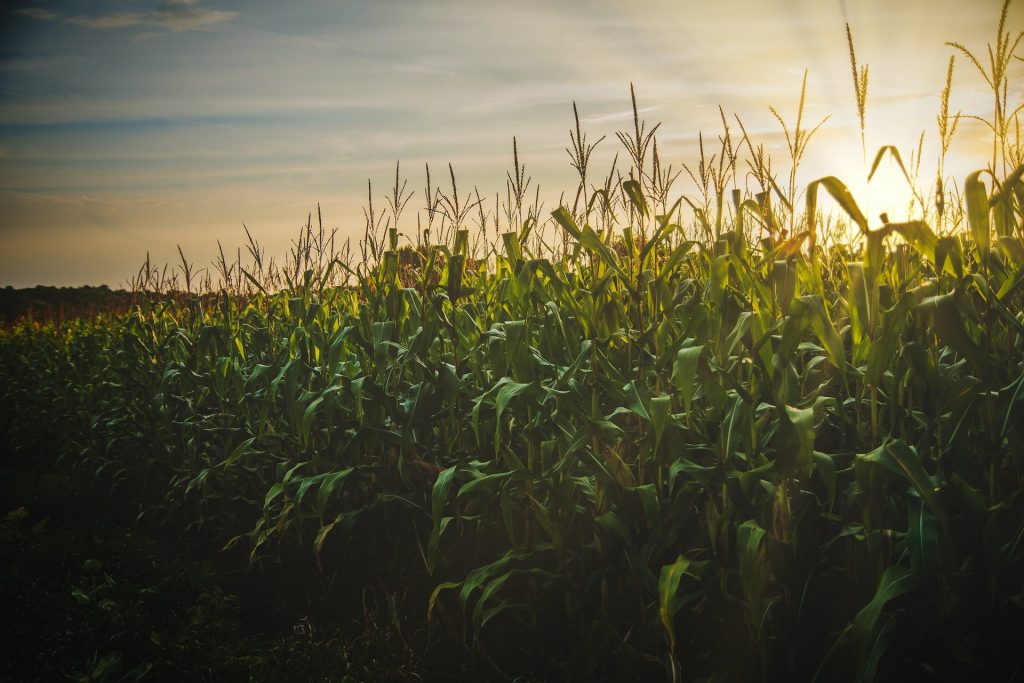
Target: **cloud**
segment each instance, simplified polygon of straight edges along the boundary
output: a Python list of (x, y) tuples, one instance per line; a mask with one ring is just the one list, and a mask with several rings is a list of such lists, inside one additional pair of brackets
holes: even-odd
[(41, 8), (33, 8), (23, 8), (14, 10), (15, 13), (30, 18), (40, 20), (54, 20), (60, 17), (55, 12)]
[(67, 23), (90, 29), (103, 30), (136, 27), (146, 27), (162, 29), (172, 32), (199, 30), (221, 23), (232, 20), (238, 16), (238, 12), (214, 9), (201, 6), (201, 0), (161, 0), (150, 11), (140, 12), (117, 12), (99, 15), (80, 15), (63, 17), (52, 11), (40, 8), (24, 8), (15, 10), (16, 13), (33, 19), (50, 21), (61, 20)]
[(144, 20), (145, 15), (137, 13), (119, 13), (99, 16), (95, 17), (81, 16), (68, 18), (65, 20), (69, 23), (93, 29), (105, 29), (122, 28), (142, 25), (146, 23)]
[[(583, 117), (583, 122), (590, 125), (608, 123), (615, 123), (632, 119), (634, 115), (633, 109), (629, 109), (603, 114), (592, 115)], [(642, 107), (637, 109), (637, 114), (642, 114), (649, 113), (658, 109), (657, 106)]]

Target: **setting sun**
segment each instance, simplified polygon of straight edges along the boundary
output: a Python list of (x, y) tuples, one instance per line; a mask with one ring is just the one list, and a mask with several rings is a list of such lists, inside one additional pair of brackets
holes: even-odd
[[(870, 229), (880, 228), (885, 220), (892, 223), (906, 221), (922, 213), (921, 201), (929, 201), (930, 194), (914, 191), (897, 163), (883, 160), (869, 181), (867, 170), (862, 167), (853, 167), (839, 178), (843, 179), (861, 211), (867, 219)], [(854, 225), (850, 225), (845, 236), (846, 240), (852, 243), (858, 242), (861, 237), (859, 229)]]

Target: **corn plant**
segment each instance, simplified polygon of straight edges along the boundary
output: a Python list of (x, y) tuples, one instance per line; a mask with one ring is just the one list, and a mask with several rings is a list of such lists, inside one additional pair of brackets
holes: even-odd
[[(13, 457), (45, 457), (103, 495), (116, 491), (138, 502), (140, 516), (190, 531), (256, 566), (277, 567), (285, 596), (346, 610), (370, 584), (403, 590), (405, 608), (485, 670), (509, 675), (686, 680), (873, 680), (880, 674), (976, 679), (1009, 676), (1024, 664), (1016, 644), (1024, 601), (1024, 354), (1024, 167), (989, 166), (990, 188), (974, 172), (963, 181), (964, 231), (935, 230), (925, 219), (872, 226), (841, 179), (830, 175), (799, 186), (795, 169), (813, 132), (802, 127), (803, 90), (796, 126), (787, 135), (793, 170), (781, 189), (761, 148), (746, 135), (735, 144), (726, 125), (718, 165), (706, 158), (691, 175), (705, 197), (670, 201), (671, 167), (661, 168), (653, 125), (619, 135), (633, 166), (631, 176), (588, 187), (589, 145), (576, 120), (569, 152), (581, 180), (571, 202), (542, 221), (515, 144), (504, 209), (507, 230), (485, 249), (474, 247), (465, 223), (476, 209), (487, 226), (480, 193), (460, 196), (452, 168), (450, 194), (427, 182), (415, 246), (400, 246), (399, 219), (411, 197), (397, 167), (387, 215), (374, 212), (370, 190), (362, 264), (334, 248), (334, 233), (309, 219), (284, 266), (272, 269), (250, 235), (250, 263), (219, 256), (220, 291), (195, 295), (195, 270), (181, 253), (185, 291), (173, 297), (144, 296), (130, 313), (51, 324), (24, 322), (0, 332), (0, 414)], [(831, 220), (819, 204), (827, 193), (863, 238), (859, 247), (817, 239)], [(728, 194), (744, 144), (761, 192)], [(140, 290), (163, 276), (147, 262)], [(955, 123), (940, 132), (946, 150)]]

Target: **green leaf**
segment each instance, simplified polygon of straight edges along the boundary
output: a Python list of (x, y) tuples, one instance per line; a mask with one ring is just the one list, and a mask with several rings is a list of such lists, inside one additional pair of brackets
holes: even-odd
[(722, 446), (723, 462), (731, 456), (740, 449), (740, 443), (747, 434), (751, 410), (741, 395), (735, 395), (732, 399), (731, 407), (722, 427), (720, 438)]
[(474, 592), (484, 584), (494, 575), (504, 570), (515, 557), (515, 551), (510, 549), (502, 556), (493, 562), (470, 571), (463, 582), (459, 595), (461, 602), (465, 605)]
[(897, 148), (892, 145), (885, 145), (879, 149), (872, 164), (868, 177), (868, 181), (870, 182), (886, 153), (890, 154), (896, 162), (903, 175), (911, 189), (913, 189), (913, 183), (902, 160), (901, 156)]
[(507, 603), (501, 602), (494, 608), (487, 610), (487, 614), (485, 615), (484, 607), (490, 600), (501, 588), (515, 572), (515, 570), (510, 570), (489, 581), (483, 590), (474, 608), (472, 618), (474, 634), (474, 638), (479, 638), (484, 624), (501, 611), (506, 608)]
[(621, 284), (629, 290), (634, 297), (639, 296), (631, 283), (628, 275), (622, 268), (615, 253), (601, 239), (590, 226), (585, 226), (581, 232), (579, 240), (580, 245), (596, 254), (599, 258), (616, 276)]
[(514, 473), (506, 471), (488, 474), (474, 478), (462, 485), (457, 493), (457, 497), (461, 497), (481, 490), (486, 491), (488, 495), (496, 495), (501, 483), (513, 476)]
[(533, 383), (519, 383), (512, 381), (508, 381), (502, 385), (495, 398), (495, 405), (496, 419), (500, 420), (502, 414), (509, 403), (513, 398), (520, 395), (533, 386)]
[(650, 398), (650, 406), (651, 418), (654, 429), (655, 439), (654, 453), (657, 454), (666, 428), (670, 421), (671, 417), (671, 396), (658, 396)]
[(681, 203), (681, 198), (664, 214), (656, 216), (656, 228), (654, 234), (642, 248), (640, 254), (639, 262), (645, 266), (648, 264), (648, 258), (659, 244), (671, 233), (673, 229), (679, 227), (671, 223), (671, 218)]
[(828, 176), (814, 181), (809, 184), (806, 193), (807, 222), (810, 230), (815, 230), (817, 222), (816, 214), (818, 190), (821, 186), (826, 190), (854, 222), (865, 235), (869, 232), (867, 220), (844, 183), (834, 176)]
[(895, 232), (901, 236), (919, 252), (931, 261), (935, 261), (938, 238), (924, 221), (910, 221), (901, 223), (892, 223), (884, 226), (883, 230)]
[(772, 291), (779, 306), (784, 314), (789, 312), (796, 291), (797, 277), (796, 266), (793, 259), (782, 259), (772, 262)]
[(563, 546), (563, 541), (561, 531), (559, 527), (553, 523), (547, 507), (527, 492), (526, 497), (534, 513), (534, 515), (541, 527), (555, 546), (560, 552)]
[(350, 476), (354, 469), (352, 467), (326, 474), (323, 479), (317, 494), (317, 507), (319, 515), (322, 521), (326, 510), (327, 504), (335, 490)]
[(937, 239), (935, 250), (935, 261), (937, 274), (945, 271), (959, 278), (963, 278), (963, 255), (959, 237), (950, 235)]
[(581, 237), (581, 232), (579, 228), (576, 224), (568, 210), (564, 206), (559, 206), (559, 208), (553, 211), (551, 215), (559, 225), (560, 225), (578, 242)]
[(800, 299), (804, 307), (803, 314), (809, 319), (811, 327), (822, 343), (828, 355), (830, 361), (837, 369), (842, 370), (846, 367), (844, 346), (840, 337), (834, 326), (829, 318), (821, 295), (802, 296)]
[(857, 456), (865, 461), (879, 463), (889, 470), (905, 479), (913, 487), (935, 517), (944, 523), (946, 515), (938, 500), (936, 486), (934, 482), (924, 469), (917, 451), (902, 440), (895, 440), (882, 445), (869, 453)]
[(967, 360), (975, 370), (984, 375), (988, 374), (990, 368), (985, 352), (971, 337), (967, 332), (954, 294), (946, 294), (925, 299), (920, 303), (920, 309), (932, 314), (935, 329), (940, 339)]
[(1020, 237), (1012, 236), (999, 236), (998, 243), (1011, 262), (1019, 267), (1024, 266), (1024, 241)]
[(794, 300), (788, 316), (786, 316), (782, 331), (781, 338), (775, 351), (775, 367), (783, 367), (786, 363), (795, 361), (794, 355), (797, 351), (803, 338), (811, 316), (808, 314), (807, 297), (801, 297)]
[(671, 465), (669, 469), (669, 492), (675, 492), (676, 481), (680, 479), (681, 475), (688, 475), (681, 478), (685, 481), (691, 478), (702, 483), (704, 485), (710, 487), (712, 482), (712, 476), (718, 468), (702, 466), (684, 458), (678, 460)]
[(296, 508), (300, 507), (307, 493), (311, 487), (323, 481), (325, 474), (321, 474), (300, 479), (298, 479), (299, 485), (294, 501)]
[(749, 497), (753, 493), (755, 485), (764, 480), (764, 476), (775, 469), (777, 461), (769, 460), (758, 466), (748, 470), (740, 472), (737, 477), (740, 487), (744, 494)]
[(523, 259), (522, 250), (518, 234), (514, 232), (506, 232), (502, 234), (503, 243), (505, 248), (505, 256), (515, 265)]
[(658, 279), (662, 280), (666, 279), (676, 272), (678, 266), (694, 246), (700, 246), (696, 241), (685, 241), (675, 247), (669, 257), (663, 263), (658, 274)]
[(645, 391), (642, 395), (635, 382), (631, 381), (623, 387), (629, 409), (634, 413), (650, 423), (651, 419), (650, 413), (647, 406), (649, 401)]
[(907, 593), (914, 589), (915, 585), (913, 572), (907, 568), (896, 565), (892, 565), (886, 569), (879, 583), (874, 596), (870, 602), (858, 612), (853, 621), (853, 633), (856, 639), (863, 644), (868, 644), (875, 629), (876, 624), (885, 606), (889, 601)]
[(646, 217), (649, 212), (647, 204), (642, 192), (639, 182), (635, 180), (627, 180), (622, 183), (622, 187), (633, 206), (640, 215)]
[(1008, 202), (1015, 192), (1020, 192), (1024, 187), (1024, 163), (1015, 168), (1013, 172), (1004, 179), (999, 187), (995, 189), (989, 201), (990, 206), (995, 206), (1002, 202)]
[(513, 398), (522, 394), (532, 387), (534, 383), (518, 383), (510, 380), (503, 384), (497, 393), (495, 400), (495, 410), (496, 414), (495, 421), (494, 446), (496, 455), (500, 450), (501, 444), (502, 422), (501, 418), (502, 414), (510, 402)]
[(616, 512), (610, 510), (601, 514), (594, 518), (595, 524), (605, 532), (621, 541), (625, 546), (630, 547), (632, 540), (631, 535), (626, 526)]
[(308, 445), (312, 425), (317, 409), (325, 398), (321, 396), (311, 402), (304, 411), (301, 424), (301, 440), (304, 445)]
[(870, 347), (875, 325), (877, 321), (878, 295), (877, 274), (875, 269), (866, 267), (863, 263), (852, 262), (847, 264), (850, 302), (849, 310), (852, 336), (855, 352), (854, 361), (862, 360)]
[(862, 658), (858, 678), (864, 683), (874, 683), (876, 679), (878, 662), (893, 640), (893, 634), (896, 624), (896, 620), (890, 617), (874, 630), (871, 640), (865, 647), (866, 653)]
[(445, 524), (443, 519), (452, 519), (443, 517), (443, 512), (448, 500), (449, 492), (458, 466), (453, 466), (442, 471), (435, 480), (432, 490), (432, 507), (433, 529), (428, 546), (427, 563), (428, 573), (433, 574), (436, 565), (439, 548), (439, 543)]
[(264, 503), (264, 509), (268, 508), (271, 502), (284, 492), (285, 486), (284, 482), (277, 482), (266, 492)]
[(867, 346), (868, 364), (864, 379), (865, 384), (871, 387), (878, 387), (884, 373), (890, 369), (900, 343), (904, 337), (909, 312), (917, 306), (917, 298), (912, 292), (906, 292), (901, 298), (899, 302), (891, 308), (883, 311), (881, 318), (880, 333), (875, 341)]
[(432, 621), (432, 616), (440, 595), (442, 591), (454, 589), (461, 587), (461, 582), (446, 581), (436, 586), (432, 592), (428, 602), (427, 619), (430, 624)]
[(760, 606), (763, 600), (768, 574), (768, 570), (765, 564), (765, 554), (762, 547), (762, 542), (766, 534), (764, 529), (751, 519), (739, 525), (736, 539), (739, 558), (739, 573), (742, 586), (755, 612), (760, 612)]
[(728, 359), (732, 357), (737, 346), (744, 336), (750, 332), (754, 321), (754, 313), (751, 311), (742, 311), (738, 317), (736, 323), (724, 343), (722, 355), (722, 359)]
[(449, 300), (454, 304), (459, 297), (463, 295), (462, 281), (464, 276), (466, 256), (460, 253), (451, 256), (448, 261), (447, 282), (447, 292)]
[(1005, 301), (1009, 296), (1024, 284), (1024, 260), (1021, 260), (1017, 269), (1012, 275), (1006, 278), (996, 294), (997, 299), (1001, 302)]
[(986, 188), (979, 178), (985, 170), (979, 170), (968, 175), (964, 186), (964, 196), (968, 219), (973, 239), (983, 255), (988, 253), (990, 243), (990, 221), (989, 214), (990, 208)]
[(814, 459), (815, 468), (822, 480), (829, 498), (829, 511), (833, 510), (836, 496), (836, 475), (835, 464), (831, 456), (825, 453), (815, 451), (813, 455)]
[(911, 562), (911, 567), (916, 575), (931, 582), (937, 574), (938, 568), (939, 534), (935, 515), (915, 496), (907, 496), (908, 529), (906, 539)]
[(697, 370), (704, 345), (681, 348), (677, 353), (673, 366), (672, 379), (682, 395), (687, 413), (691, 411), (696, 382)]
[(671, 653), (676, 650), (676, 636), (674, 626), (674, 617), (679, 608), (679, 604), (676, 595), (682, 577), (690, 566), (690, 561), (680, 554), (672, 564), (663, 566), (661, 570), (658, 584), (659, 600), (659, 615), (669, 641)]
[(321, 526), (314, 540), (314, 552), (317, 565), (319, 570), (323, 571), (321, 563), (321, 557), (322, 549), (327, 537), (334, 528), (338, 524), (342, 521), (343, 515), (339, 514), (334, 520), (328, 524)]

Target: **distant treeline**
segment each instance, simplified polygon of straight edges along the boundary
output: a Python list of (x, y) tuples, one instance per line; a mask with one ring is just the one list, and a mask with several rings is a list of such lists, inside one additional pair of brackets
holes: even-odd
[(113, 290), (106, 285), (96, 286), (66, 287), (40, 286), (19, 289), (9, 286), (0, 290), (0, 321), (8, 325), (23, 317), (40, 321), (57, 321), (80, 317), (91, 317), (101, 313), (125, 312), (132, 304), (137, 302), (139, 295), (121, 289)]

